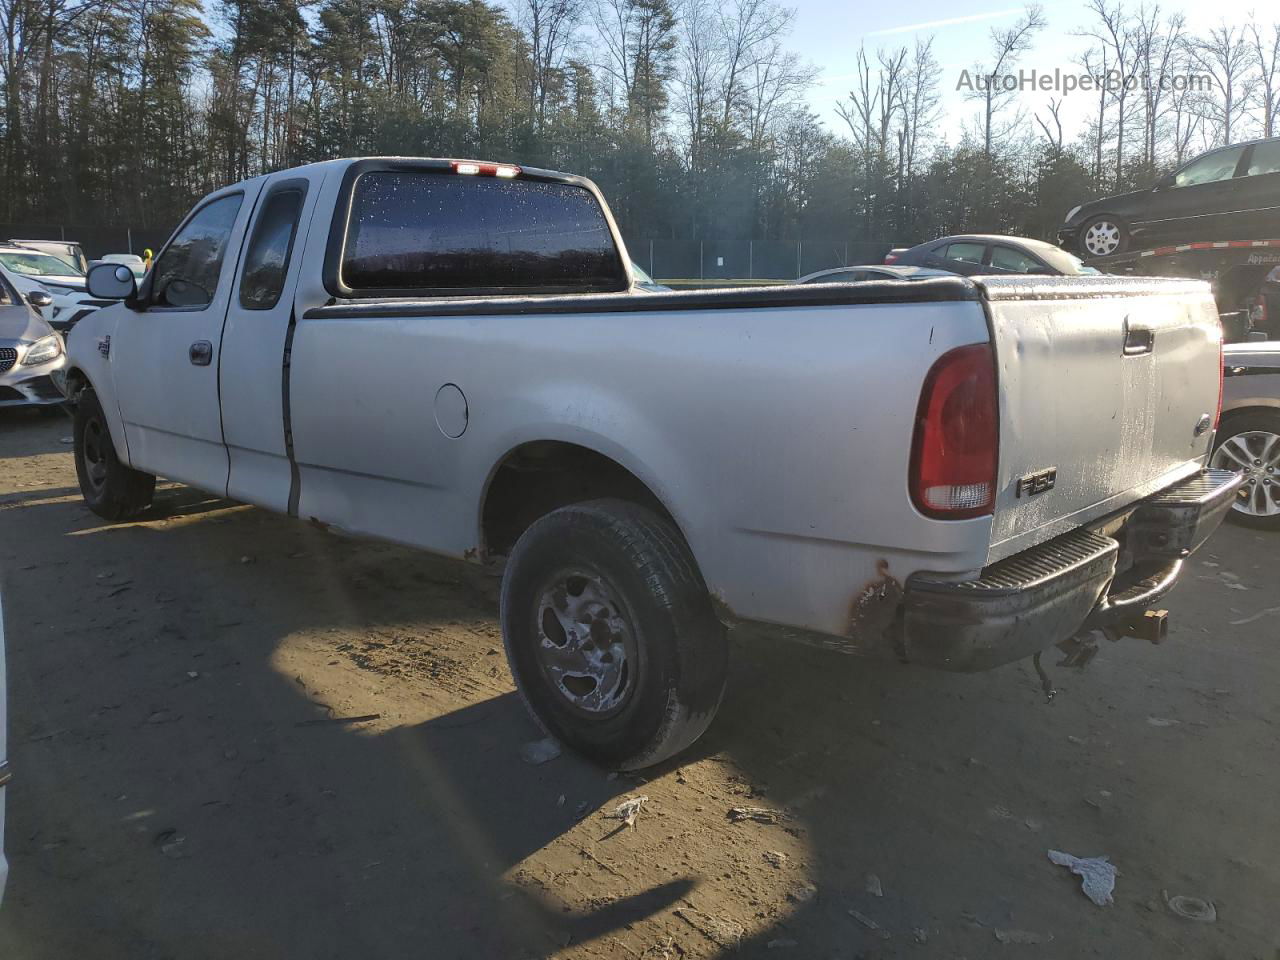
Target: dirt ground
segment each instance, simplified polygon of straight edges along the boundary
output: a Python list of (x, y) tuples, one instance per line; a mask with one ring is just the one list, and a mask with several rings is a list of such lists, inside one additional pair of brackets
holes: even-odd
[[(1280, 674), (1280, 538), (1226, 526), (1194, 560), (1172, 598), (1169, 642), (1107, 644), (1084, 674), (1054, 670), (1059, 696), (1047, 705), (1029, 663), (976, 675), (949, 675), (743, 639), (734, 642), (730, 687), (718, 721), (689, 754), (643, 777), (611, 777), (567, 754), (538, 766), (523, 762), (520, 749), (539, 736), (516, 699), (500, 648), (494, 575), (393, 547), (336, 538), (303, 524), (165, 483), (145, 521), (110, 527), (87, 512), (78, 497), (65, 420), (0, 411), (0, 574), (9, 650), (11, 784), (5, 838), (12, 871), (0, 919), (0, 958), (657, 958), (747, 956), (814, 958), (1267, 958), (1280, 957), (1280, 766), (1277, 762)], [(1048, 849), (1110, 858), (1119, 869), (1114, 906), (1095, 907), (1072, 874), (1047, 860)], [(1212, 901), (1216, 922), (1182, 919), (1165, 903), (1179, 894)], [(605, 817), (622, 799), (647, 796), (633, 829)], [(733, 821), (738, 807), (766, 808), (778, 822)]]

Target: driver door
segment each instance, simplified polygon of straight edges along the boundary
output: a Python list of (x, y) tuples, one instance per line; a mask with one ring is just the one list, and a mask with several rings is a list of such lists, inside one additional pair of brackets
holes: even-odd
[(144, 307), (121, 317), (110, 344), (110, 359), (132, 467), (225, 496), (229, 469), (222, 428), (218, 386), (219, 353), (235, 267), (260, 183), (256, 180), (210, 196), (187, 217), (158, 256), (139, 295)]

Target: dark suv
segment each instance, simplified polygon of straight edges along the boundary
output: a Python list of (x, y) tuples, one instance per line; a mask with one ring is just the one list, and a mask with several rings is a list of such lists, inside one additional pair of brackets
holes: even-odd
[(1077, 206), (1068, 213), (1058, 235), (1061, 245), (1087, 258), (1122, 253), (1136, 245), (1169, 242), (1248, 240), (1280, 237), (1280, 137), (1222, 147), (1197, 157), (1157, 182), (1153, 188), (1105, 198)]

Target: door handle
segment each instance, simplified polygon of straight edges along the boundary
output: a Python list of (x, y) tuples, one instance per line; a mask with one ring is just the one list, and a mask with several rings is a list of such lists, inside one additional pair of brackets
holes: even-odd
[(203, 340), (192, 343), (189, 349), (189, 357), (191, 364), (198, 366), (207, 366), (211, 364), (213, 353), (212, 343), (208, 341)]
[(1123, 355), (1128, 356), (1136, 356), (1151, 353), (1154, 345), (1154, 332), (1151, 328), (1139, 326), (1130, 326), (1127, 317), (1124, 323)]

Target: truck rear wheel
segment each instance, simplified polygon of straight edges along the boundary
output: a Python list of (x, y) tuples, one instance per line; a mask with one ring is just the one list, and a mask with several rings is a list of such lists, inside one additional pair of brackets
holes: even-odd
[(594, 762), (616, 769), (637, 769), (656, 764), (692, 744), (708, 727), (719, 705), (726, 680), (727, 641), (694, 560), (677, 529), (651, 511), (623, 500), (598, 500), (561, 507), (534, 522), (518, 540), (508, 560), (501, 592), (501, 619), (508, 660), (520, 694), (536, 722), (550, 734)]
[(101, 405), (93, 390), (85, 389), (79, 396), (74, 419), (73, 435), (76, 470), (83, 498), (92, 512), (106, 520), (117, 521), (134, 516), (149, 507), (152, 501), (156, 478), (152, 475), (133, 470), (118, 459)]
[(1215, 439), (1215, 448), (1210, 460), (1212, 467), (1244, 473), (1246, 480), (1228, 517), (1241, 524), (1264, 529), (1280, 530), (1280, 411), (1256, 410), (1225, 417)]

